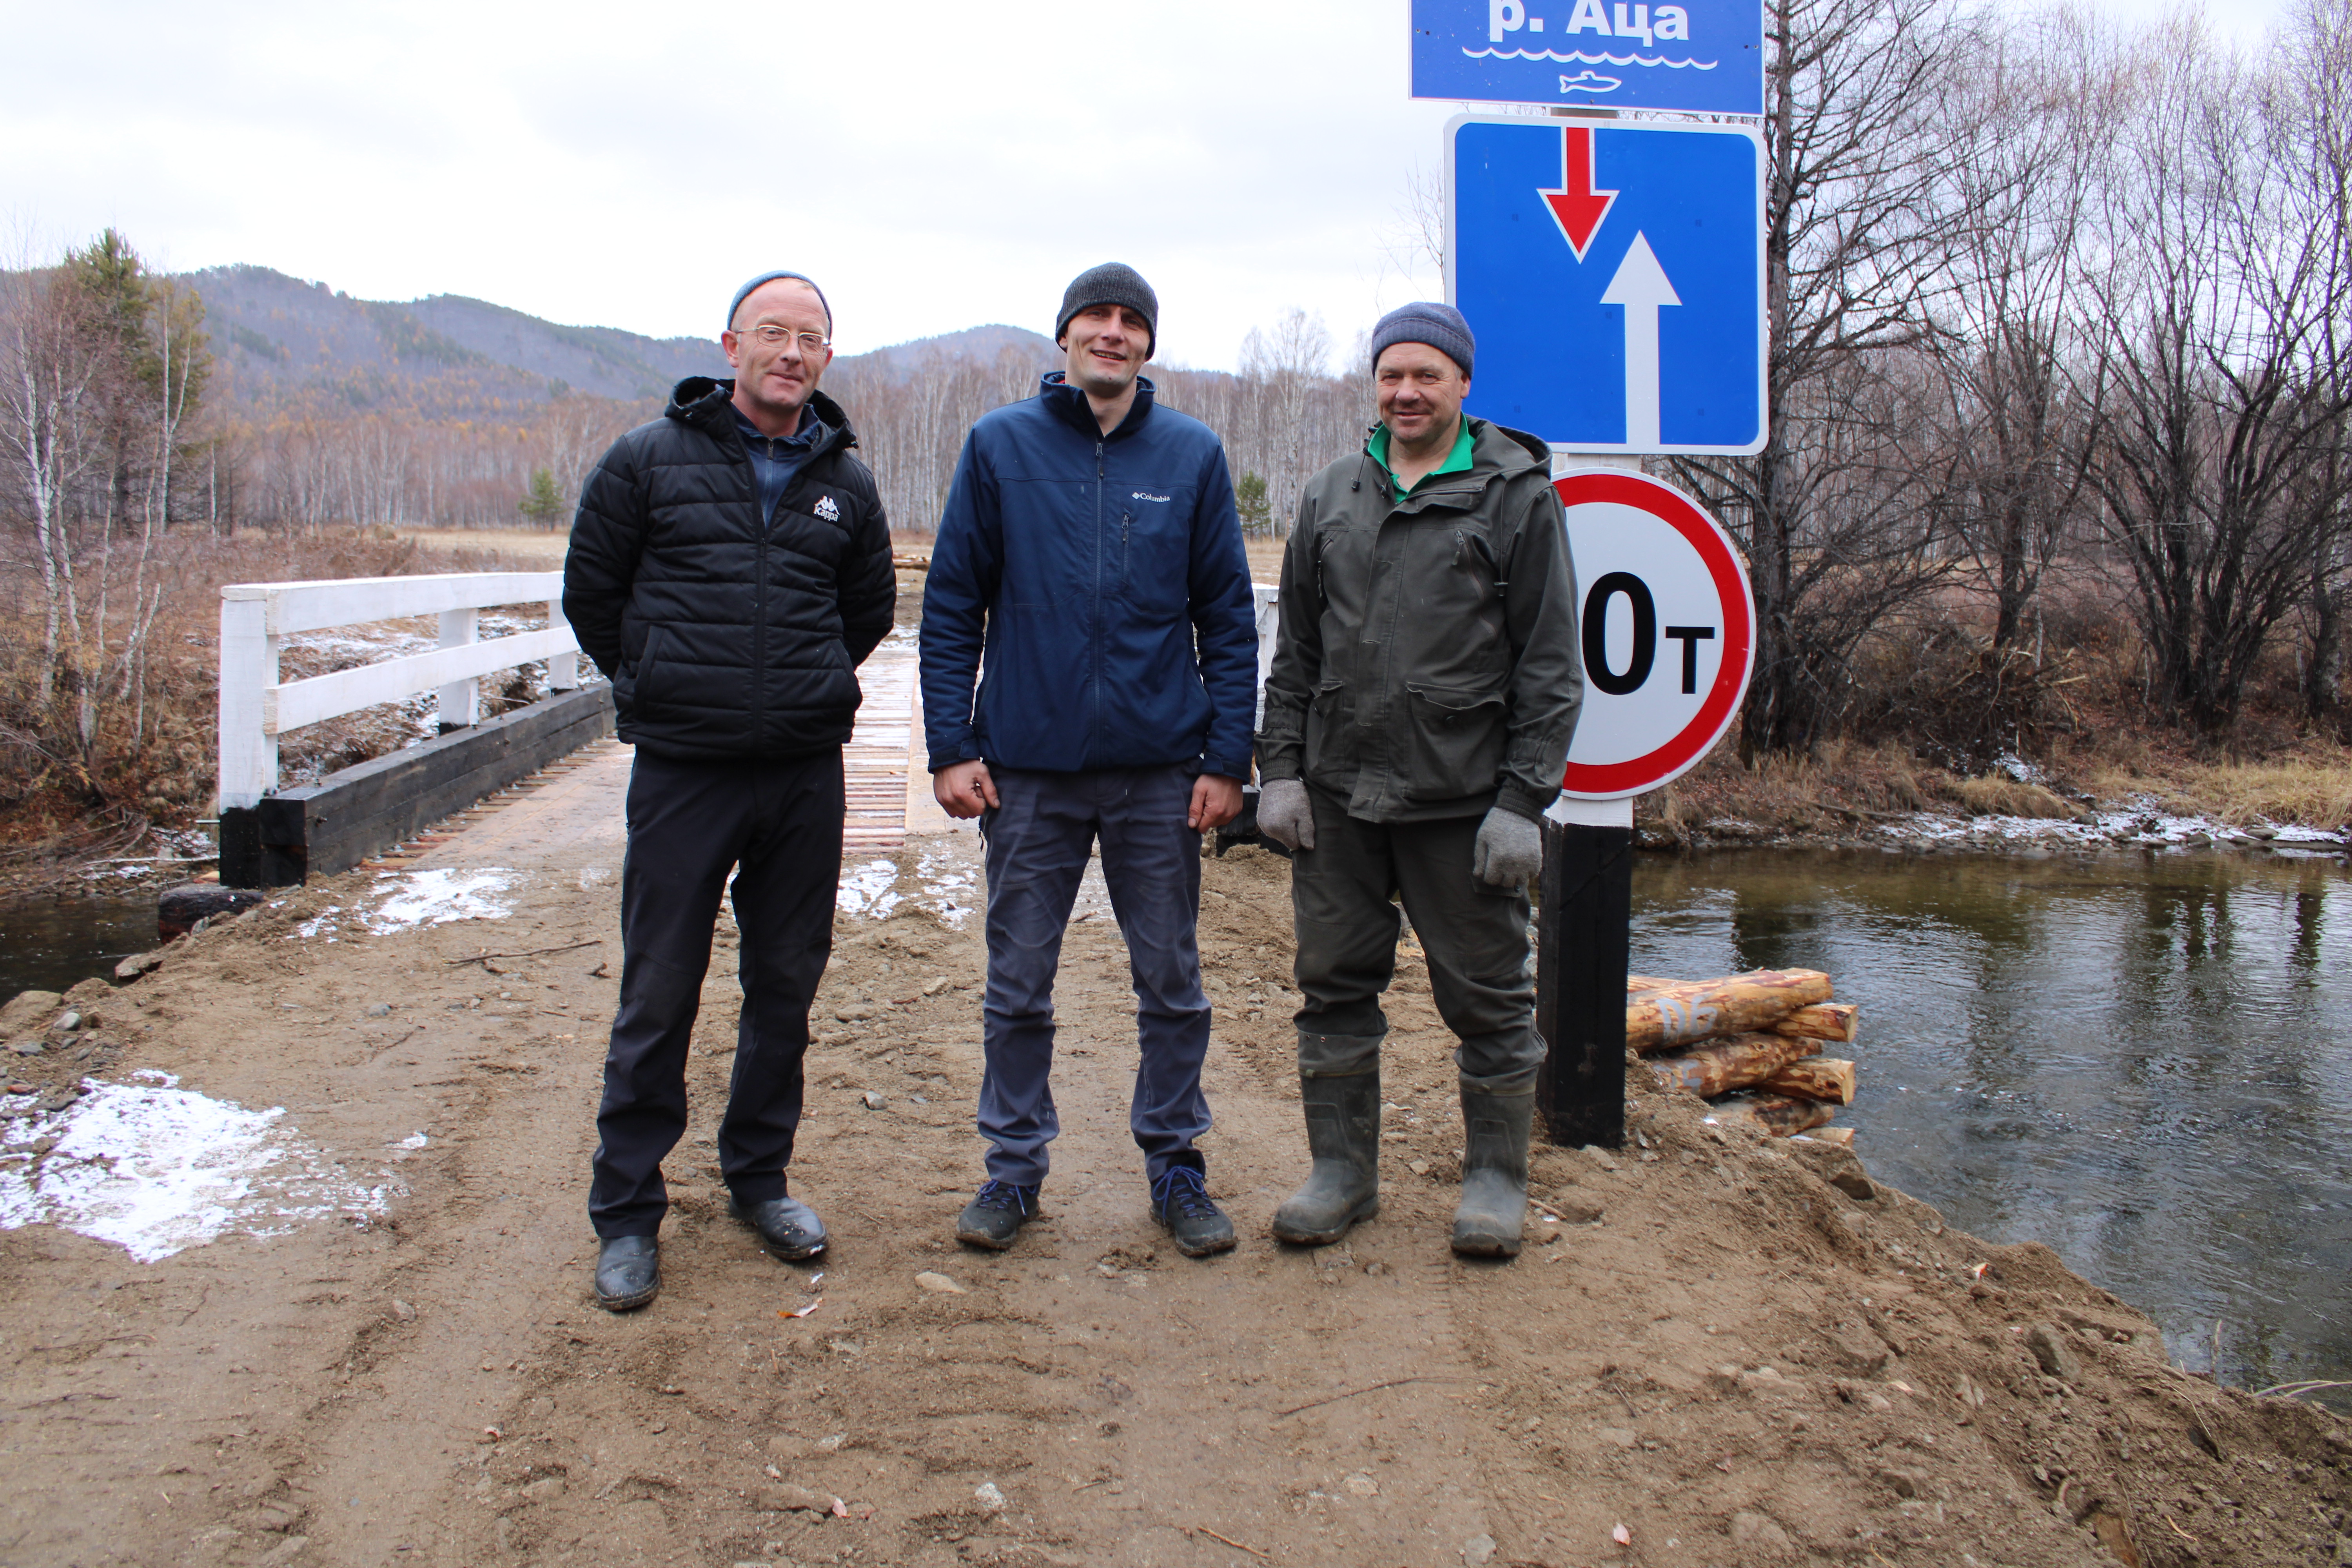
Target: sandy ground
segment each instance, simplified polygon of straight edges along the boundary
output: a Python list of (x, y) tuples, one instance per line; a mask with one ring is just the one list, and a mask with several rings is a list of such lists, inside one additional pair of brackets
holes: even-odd
[[(1230, 1257), (1187, 1261), (1154, 1229), (1123, 1110), (1135, 1047), (1121, 942), (1097, 888), (1083, 898), (1066, 945), (1056, 1089), (1065, 1123), (1042, 1222), (1003, 1257), (960, 1251), (951, 1221), (979, 1176), (977, 844), (959, 831), (857, 857), (824, 994), (794, 1191), (821, 1208), (835, 1239), (819, 1271), (772, 1261), (724, 1213), (710, 1146), (739, 1002), (723, 917), (690, 1070), (695, 1124), (675, 1157), (661, 1299), (625, 1318), (593, 1306), (584, 1198), (604, 1025), (613, 1008), (625, 748), (609, 742), (396, 872), (352, 871), (183, 942), (131, 988), (79, 987), (82, 1029), (18, 1066), (32, 1092), (159, 1071), (215, 1100), (285, 1110), (272, 1135), (313, 1148), (357, 1197), (308, 1218), (238, 1224), (152, 1262), (53, 1222), (0, 1231), (0, 1399), (8, 1445), (0, 1559), (11, 1564), (1945, 1564), (2329, 1563), (2338, 1560), (2352, 1440), (2338, 1419), (2294, 1401), (2226, 1391), (2168, 1367), (2154, 1327), (2032, 1247), (1992, 1249), (1899, 1194), (1871, 1190), (1827, 1146), (1758, 1143), (1706, 1125), (1698, 1101), (1642, 1093), (1621, 1152), (1540, 1150), (1532, 1187), (1556, 1217), (1514, 1264), (1465, 1266), (1444, 1246), (1461, 1138), (1444, 1039), (1411, 952), (1394, 999), (1381, 1216), (1332, 1249), (1282, 1248), (1265, 1226), (1305, 1163), (1288, 1057), (1286, 863), (1247, 847), (1207, 863), (1201, 940), (1219, 1020), (1209, 1066), (1211, 1184), (1244, 1238)], [(497, 867), (473, 918), (373, 932), (394, 894)], [(65, 1157), (24, 1113), (0, 1165), (17, 1180)], [(0, 1025), (37, 1029), (29, 1004)]]

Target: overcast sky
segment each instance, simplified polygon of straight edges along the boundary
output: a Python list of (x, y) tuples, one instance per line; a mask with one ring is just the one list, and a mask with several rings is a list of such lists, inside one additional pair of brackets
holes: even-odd
[[(1342, 348), (1385, 308), (1441, 290), (1403, 223), (1409, 172), (1438, 170), (1441, 128), (1456, 106), (1407, 99), (1407, 0), (1198, 0), (1154, 5), (911, 0), (728, 5), (404, 0), (402, 4), (108, 3), (87, 11), (47, 0), (0, 0), (0, 214), (37, 257), (116, 224), (152, 260), (175, 269), (252, 261), (373, 300), (467, 294), (552, 319), (666, 335), (715, 333), (732, 289), (750, 272), (781, 265), (810, 272), (827, 289), (843, 353), (994, 321), (1050, 331), (1062, 285), (1085, 266), (1114, 258), (1139, 266), (1160, 294), (1163, 359), (1230, 369), (1245, 330), (1294, 305), (1321, 313)], [(2237, 0), (2225, 28), (2252, 42), (2279, 0)], [(2163, 0), (2102, 0), (2119, 18), (2154, 16)]]

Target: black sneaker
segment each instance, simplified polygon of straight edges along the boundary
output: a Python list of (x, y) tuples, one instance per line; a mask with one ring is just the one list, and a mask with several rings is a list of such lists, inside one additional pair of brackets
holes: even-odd
[(1003, 1183), (993, 1178), (986, 1181), (958, 1219), (956, 1233), (959, 1242), (997, 1251), (1010, 1249), (1024, 1225), (1036, 1215), (1040, 1186)]
[(1203, 1173), (1188, 1166), (1177, 1166), (1164, 1173), (1152, 1186), (1152, 1210), (1155, 1220), (1170, 1232), (1179, 1251), (1189, 1257), (1202, 1257), (1232, 1249), (1236, 1242), (1233, 1225), (1206, 1194)]

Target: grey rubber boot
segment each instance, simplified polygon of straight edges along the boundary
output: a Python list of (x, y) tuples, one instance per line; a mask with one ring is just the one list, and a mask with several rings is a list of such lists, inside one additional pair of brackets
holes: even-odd
[(1466, 1138), (1462, 1192), (1452, 1232), (1452, 1250), (1465, 1257), (1516, 1257), (1521, 1249), (1527, 1199), (1529, 1145), (1535, 1097), (1531, 1087), (1524, 1093), (1496, 1094), (1474, 1088), (1465, 1079), (1460, 1091)]
[(1281, 1241), (1306, 1246), (1326, 1245), (1339, 1240), (1352, 1224), (1378, 1214), (1378, 1148), (1380, 1112), (1380, 1075), (1377, 1067), (1369, 1071), (1343, 1076), (1301, 1076), (1301, 1095), (1313, 1164), (1307, 1182), (1279, 1206), (1271, 1224), (1274, 1236)]

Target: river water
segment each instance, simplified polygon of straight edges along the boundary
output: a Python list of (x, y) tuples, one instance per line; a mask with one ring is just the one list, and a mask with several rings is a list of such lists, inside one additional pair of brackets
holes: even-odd
[(110, 973), (121, 958), (152, 950), (157, 944), (157, 890), (152, 888), (133, 893), (109, 895), (69, 892), (14, 904), (0, 904), (0, 1002), (29, 988), (62, 992), (82, 980)]
[(1820, 968), (1864, 1014), (1857, 1045), (1858, 1101), (1839, 1119), (1853, 1125), (1867, 1168), (1989, 1241), (2044, 1241), (2074, 1269), (2153, 1316), (2179, 1365), (2211, 1370), (2218, 1321), (2221, 1381), (2257, 1389), (2303, 1378), (2352, 1378), (2352, 874), (2334, 857), (2294, 859), (2199, 851), (2115, 851), (2032, 858), (1761, 850), (1637, 862), (1632, 951), (1634, 973), (1694, 978), (1762, 967)]
[[(1940, 1208), (1950, 1222), (1995, 1242), (2045, 1241), (2078, 1271), (2154, 1316), (2181, 1365), (2209, 1370), (2218, 1321), (2223, 1381), (2256, 1389), (2294, 1379), (2352, 1376), (2352, 872), (2336, 858), (2123, 849), (2033, 858), (1755, 850), (1637, 861), (1632, 951), (1634, 972), (1695, 978), (1761, 967), (1819, 967), (1864, 1011), (1858, 1103), (1844, 1113), (1871, 1172)], [(73, 898), (0, 911), (0, 998), (30, 985), (58, 991), (154, 944), (153, 892), (112, 899)]]

